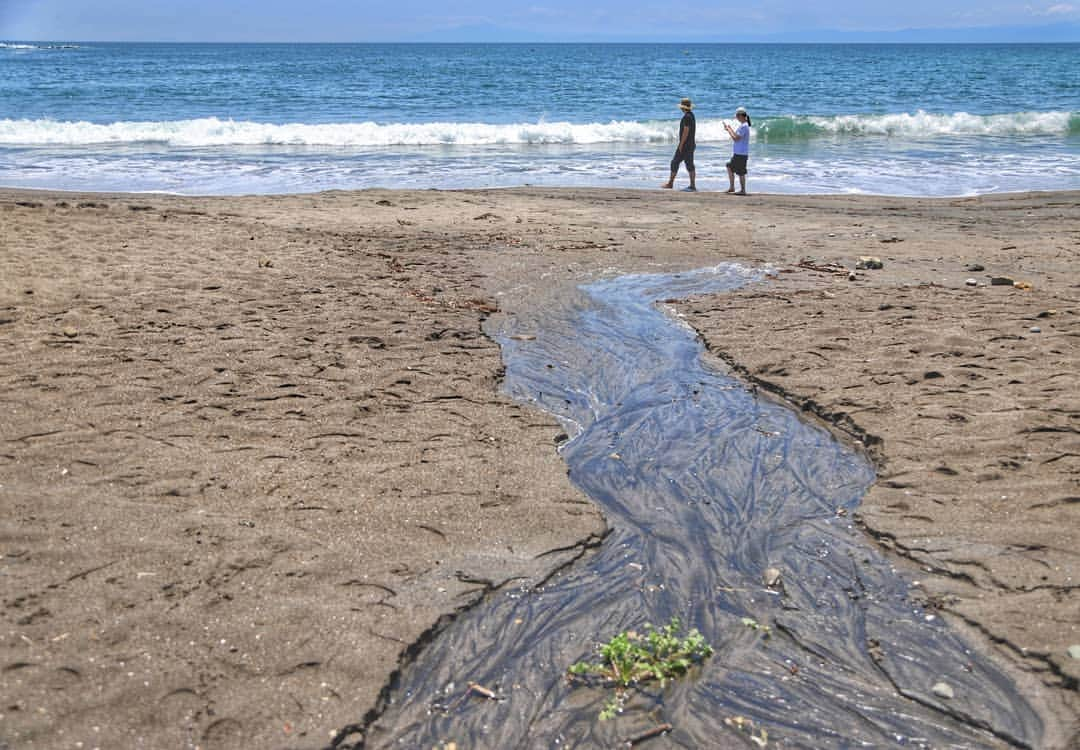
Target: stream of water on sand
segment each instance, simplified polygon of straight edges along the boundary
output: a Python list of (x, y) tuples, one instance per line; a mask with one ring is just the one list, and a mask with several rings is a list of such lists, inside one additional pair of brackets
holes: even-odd
[[(663, 723), (673, 728), (648, 746), (690, 748), (749, 746), (766, 731), (769, 747), (841, 748), (856, 747), (970, 748), (1039, 745), (1042, 723), (1005, 675), (909, 597), (910, 585), (852, 524), (851, 515), (874, 476), (866, 457), (702, 361), (703, 347), (691, 329), (665, 313), (655, 301), (733, 289), (757, 274), (733, 264), (684, 274), (625, 276), (588, 285), (561, 306), (508, 320), (491, 333), (503, 347), (508, 393), (557, 415), (571, 438), (562, 448), (573, 481), (603, 508), (611, 532), (595, 555), (533, 590), (500, 590), (455, 620), (399, 676), (378, 716), (355, 747), (433, 748), (452, 741), (460, 748), (612, 747)], [(700, 631), (717, 651), (700, 667), (663, 689), (645, 684), (614, 721), (596, 718), (610, 691), (568, 683), (566, 667), (593, 655), (596, 644), (623, 630), (667, 623), (673, 615)], [(497, 699), (465, 693), (468, 680), (492, 689)], [(768, 589), (762, 582), (768, 567), (782, 571), (782, 584)], [(933, 692), (939, 682), (950, 686), (952, 699)], [(743, 618), (771, 628), (768, 637)]]

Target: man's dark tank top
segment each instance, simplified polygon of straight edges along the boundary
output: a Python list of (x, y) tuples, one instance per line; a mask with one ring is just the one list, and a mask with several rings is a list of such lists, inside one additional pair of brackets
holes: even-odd
[(689, 151), (694, 150), (696, 146), (695, 136), (696, 126), (695, 115), (691, 112), (685, 112), (680, 124), (678, 135), (680, 141), (684, 128), (689, 128), (689, 132), (683, 151)]

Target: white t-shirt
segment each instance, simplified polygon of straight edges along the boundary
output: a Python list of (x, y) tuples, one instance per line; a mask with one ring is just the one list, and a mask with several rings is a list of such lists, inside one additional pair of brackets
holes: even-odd
[(748, 155), (749, 151), (750, 126), (744, 122), (738, 126), (735, 131), (739, 138), (733, 142), (733, 154), (738, 155)]

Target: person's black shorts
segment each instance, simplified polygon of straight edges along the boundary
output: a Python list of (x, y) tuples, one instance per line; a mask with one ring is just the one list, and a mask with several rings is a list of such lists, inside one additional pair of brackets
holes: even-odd
[(681, 162), (685, 163), (687, 170), (693, 171), (695, 169), (694, 162), (694, 150), (692, 149), (686, 152), (676, 151), (670, 166), (672, 172), (676, 172)]
[(747, 175), (747, 155), (735, 154), (727, 164), (726, 166), (731, 169), (734, 174), (741, 175)]

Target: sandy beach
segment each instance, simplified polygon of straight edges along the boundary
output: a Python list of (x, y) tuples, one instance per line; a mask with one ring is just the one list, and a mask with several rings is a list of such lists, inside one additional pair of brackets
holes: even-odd
[[(919, 582), (919, 597), (1007, 667), (1044, 717), (1046, 748), (1075, 748), (1080, 740), (1080, 606), (1076, 594), (1080, 540), (1080, 192), (927, 199), (523, 188), (497, 191), (377, 191), (219, 198), (0, 190), (0, 581), (0, 748), (319, 748), (372, 713), (391, 674), (451, 616), (502, 584), (533, 585), (596, 547), (606, 531), (600, 512), (571, 484), (556, 447), (565, 436), (555, 420), (500, 395), (500, 349), (480, 329), (486, 320), (535, 307), (581, 282), (628, 272), (685, 270), (730, 261), (771, 269), (765, 281), (733, 293), (688, 299), (676, 305), (722, 367), (865, 448), (879, 473), (857, 516), (868, 537)], [(855, 270), (861, 256), (881, 265)]]

